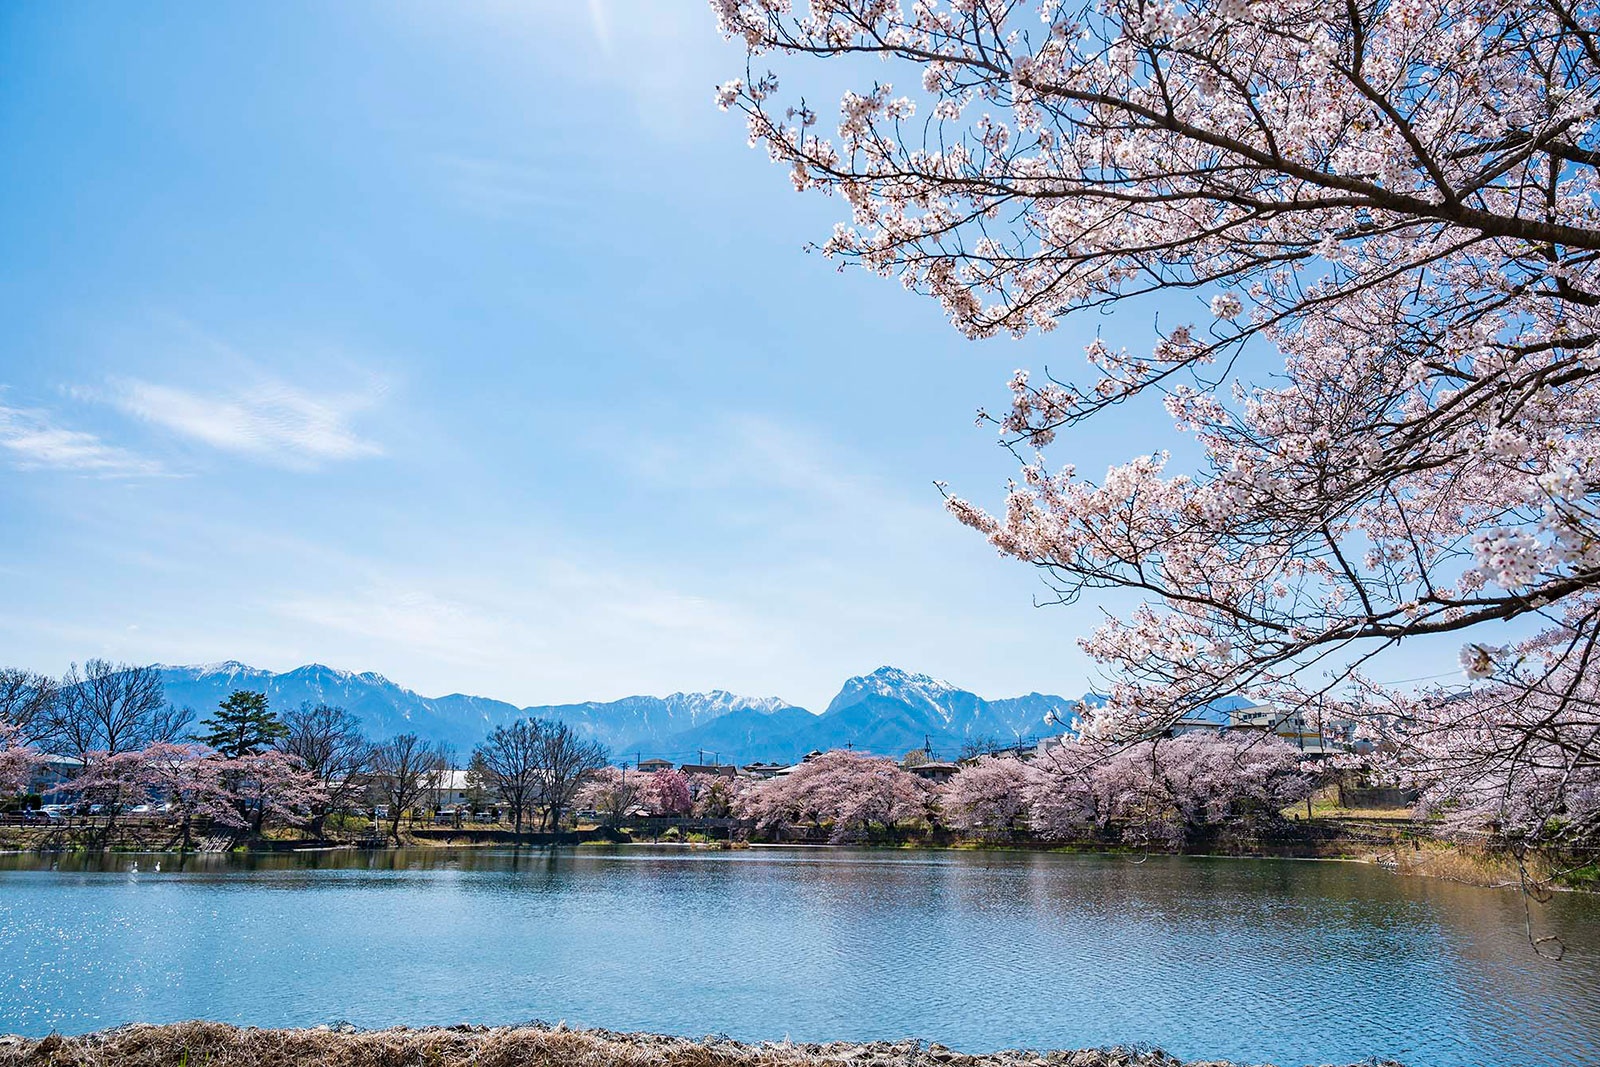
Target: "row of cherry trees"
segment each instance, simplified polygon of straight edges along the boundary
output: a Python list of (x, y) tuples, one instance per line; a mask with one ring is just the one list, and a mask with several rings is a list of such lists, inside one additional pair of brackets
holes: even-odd
[(663, 770), (648, 774), (610, 766), (592, 776), (579, 796), (614, 826), (641, 808), (657, 815), (731, 816), (752, 821), (759, 832), (794, 826), (825, 828), (836, 841), (851, 840), (909, 825), (942, 825), (974, 838), (1007, 838), (1022, 830), (1047, 840), (1098, 838), (1171, 848), (1197, 832), (1224, 825), (1264, 824), (1280, 819), (1283, 809), (1308, 798), (1315, 780), (1295, 748), (1274, 737), (1195, 734), (1116, 749), (1068, 739), (1031, 762), (987, 755), (960, 769), (949, 782), (936, 786), (886, 759), (836, 749), (799, 765), (788, 774), (765, 782)]

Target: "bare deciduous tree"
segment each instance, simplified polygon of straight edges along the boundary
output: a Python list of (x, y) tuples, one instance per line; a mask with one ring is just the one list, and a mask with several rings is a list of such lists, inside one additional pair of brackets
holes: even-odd
[(42, 740), (49, 730), (50, 718), (59, 695), (59, 687), (55, 679), (43, 674), (16, 668), (0, 668), (0, 725), (9, 726), (14, 732), (13, 737), (17, 744), (32, 744)]
[(538, 732), (536, 778), (551, 830), (559, 829), (561, 817), (569, 806), (579, 787), (584, 776), (607, 765), (608, 753), (604, 745), (597, 742), (582, 740), (570, 726), (562, 722), (537, 720), (536, 724)]
[(374, 754), (374, 746), (362, 731), (359, 720), (346, 709), (324, 703), (313, 705), (308, 702), (284, 717), (287, 733), (280, 743), (281, 750), (300, 759), (317, 780), (324, 799), (312, 813), (311, 828), (319, 836), (328, 814), (350, 807), (367, 787)]
[(399, 843), (399, 826), (402, 813), (422, 800), (438, 770), (440, 757), (438, 748), (413, 734), (402, 734), (379, 746), (374, 753), (372, 782), (376, 794), (388, 808), (389, 830), (392, 840)]
[(194, 718), (192, 709), (172, 707), (166, 700), (159, 672), (155, 668), (112, 663), (101, 659), (89, 659), (80, 670), (74, 663), (63, 679), (48, 718), (48, 739), (58, 751), (89, 763), (96, 754), (108, 757), (143, 748), (153, 743), (176, 741)]
[(541, 723), (537, 720), (520, 719), (507, 726), (498, 726), (474, 751), (474, 763), (485, 780), (511, 812), (515, 832), (520, 834), (525, 813), (539, 797), (541, 780), (538, 771), (542, 745)]

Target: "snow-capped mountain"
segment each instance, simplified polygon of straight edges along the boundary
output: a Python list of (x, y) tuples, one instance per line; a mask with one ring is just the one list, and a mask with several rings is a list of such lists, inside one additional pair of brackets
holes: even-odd
[(192, 707), (201, 719), (234, 689), (248, 689), (267, 693), (271, 706), (285, 711), (307, 703), (325, 703), (345, 708), (360, 718), (368, 734), (380, 739), (409, 731), (454, 745), (466, 752), (496, 725), (514, 720), (522, 713), (514, 704), (488, 698), (458, 694), (426, 698), (373, 672), (355, 673), (313, 664), (278, 674), (233, 661), (203, 666), (159, 666), (169, 703)]
[(934, 716), (946, 723), (971, 715), (976, 709), (979, 700), (974, 694), (960, 689), (945, 681), (884, 665), (868, 675), (849, 678), (828, 706), (825, 715), (841, 711), (853, 705), (880, 699), (892, 700)]
[(1049, 720), (1052, 715), (1068, 720), (1078, 700), (1038, 693), (991, 701), (942, 680), (885, 666), (867, 675), (848, 679), (825, 713), (790, 740), (804, 751), (851, 746), (860, 750), (896, 755), (927, 744), (940, 753), (956, 752), (969, 742), (986, 741), (1010, 744), (1022, 739), (1058, 734), (1064, 729)]
[(933, 677), (886, 666), (846, 681), (821, 716), (774, 697), (745, 697), (722, 690), (525, 707), (489, 698), (457, 694), (426, 698), (375, 673), (354, 673), (314, 664), (278, 674), (231, 661), (201, 666), (159, 666), (170, 703), (191, 706), (201, 719), (234, 689), (265, 691), (273, 707), (288, 711), (304, 702), (336, 704), (356, 714), (375, 739), (410, 731), (454, 746), (462, 759), (494, 727), (524, 716), (560, 720), (607, 746), (616, 755), (662, 755), (679, 762), (716, 758), (722, 761), (795, 760), (810, 750), (849, 747), (862, 751), (896, 756), (927, 743), (938, 753), (953, 754), (971, 740), (1005, 743), (1062, 732), (1050, 715), (1069, 720), (1078, 700), (1038, 693), (992, 701)]
[(614, 701), (520, 707), (508, 702), (463, 694), (426, 698), (376, 673), (355, 673), (314, 664), (278, 674), (232, 661), (194, 666), (159, 665), (169, 703), (192, 707), (200, 719), (236, 688), (266, 692), (272, 706), (285, 711), (306, 702), (340, 705), (359, 717), (370, 736), (384, 738), (408, 731), (455, 746), (463, 757), (495, 727), (525, 716), (561, 720), (619, 753), (636, 749), (647, 753), (663, 751), (672, 736), (736, 712), (763, 717), (786, 712), (776, 732), (793, 731), (796, 713), (810, 719), (812, 714), (774, 697), (744, 697), (718, 689), (708, 693), (675, 693), (665, 697), (635, 696)]
[(564, 721), (619, 753), (632, 749), (657, 750), (670, 738), (735, 712), (749, 713), (757, 723), (780, 711), (798, 712), (810, 719), (811, 714), (775, 697), (746, 697), (718, 689), (703, 693), (674, 693), (665, 697), (632, 696), (609, 702), (587, 702), (576, 704), (532, 706), (523, 710), (530, 716)]

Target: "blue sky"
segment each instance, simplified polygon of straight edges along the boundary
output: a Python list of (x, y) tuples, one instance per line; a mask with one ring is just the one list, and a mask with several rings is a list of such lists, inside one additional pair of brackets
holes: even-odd
[[(0, 227), (8, 253), (0, 261), (0, 576), (4, 662), (52, 671), (94, 655), (137, 662), (236, 659), (279, 670), (312, 661), (381, 673), (427, 694), (464, 690), (529, 704), (719, 686), (821, 707), (844, 677), (887, 663), (936, 674), (987, 695), (1083, 691), (1093, 676), (1074, 639), (1099, 617), (1096, 605), (1035, 610), (1039, 580), (945, 517), (933, 480), (992, 504), (1015, 466), (972, 413), (1002, 403), (1015, 366), (1076, 370), (1092, 329), (1118, 344), (1148, 341), (1148, 317), (1091, 318), (1038, 341), (964, 342), (929, 301), (802, 251), (832, 226), (839, 204), (797, 194), (712, 101), (712, 88), (744, 66), (702, 3), (562, 3), (3, 6), (0, 10)], [(1054, 453), (1087, 471), (1173, 442), (1160, 415), (1132, 408)]]

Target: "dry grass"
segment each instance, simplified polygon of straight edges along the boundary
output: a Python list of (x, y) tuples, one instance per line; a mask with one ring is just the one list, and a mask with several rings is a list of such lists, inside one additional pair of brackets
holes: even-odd
[(1526, 854), (1520, 867), (1515, 855), (1505, 850), (1484, 848), (1470, 844), (1452, 844), (1441, 842), (1424, 842), (1419, 850), (1402, 845), (1398, 850), (1398, 863), (1393, 862), (1395, 850), (1373, 858), (1406, 873), (1436, 877), (1481, 887), (1502, 888), (1526, 888), (1537, 898), (1550, 890), (1600, 891), (1600, 866), (1593, 851), (1563, 857), (1534, 851)]
[[(1411, 807), (1365, 807), (1359, 808), (1341, 807), (1335, 802), (1318, 802), (1313, 805), (1313, 817), (1349, 820), (1409, 820), (1413, 817)], [(1289, 814), (1300, 814), (1305, 809), (1301, 807), (1284, 809)]]
[[(950, 1067), (1185, 1067), (1178, 1061), (1156, 1050), (1088, 1050), (1073, 1052), (1008, 1052), (971, 1056), (916, 1042), (853, 1044), (748, 1044), (713, 1038), (699, 1041), (645, 1034), (626, 1034), (537, 1026), (498, 1028), (468, 1027), (360, 1031), (349, 1029), (266, 1030), (238, 1028), (217, 1023), (190, 1022), (162, 1026), (133, 1025), (79, 1037), (0, 1038), (0, 1067), (570, 1067)], [(1218, 1063), (1187, 1067), (1229, 1067)]]
[(1526, 872), (1521, 871), (1514, 856), (1507, 853), (1447, 842), (1424, 841), (1398, 844), (1395, 848), (1372, 854), (1373, 861), (1405, 874), (1435, 877), (1475, 886), (1497, 888), (1521, 886), (1524, 874), (1529, 882), (1539, 883), (1547, 881), (1552, 872), (1543, 857), (1528, 856)]

